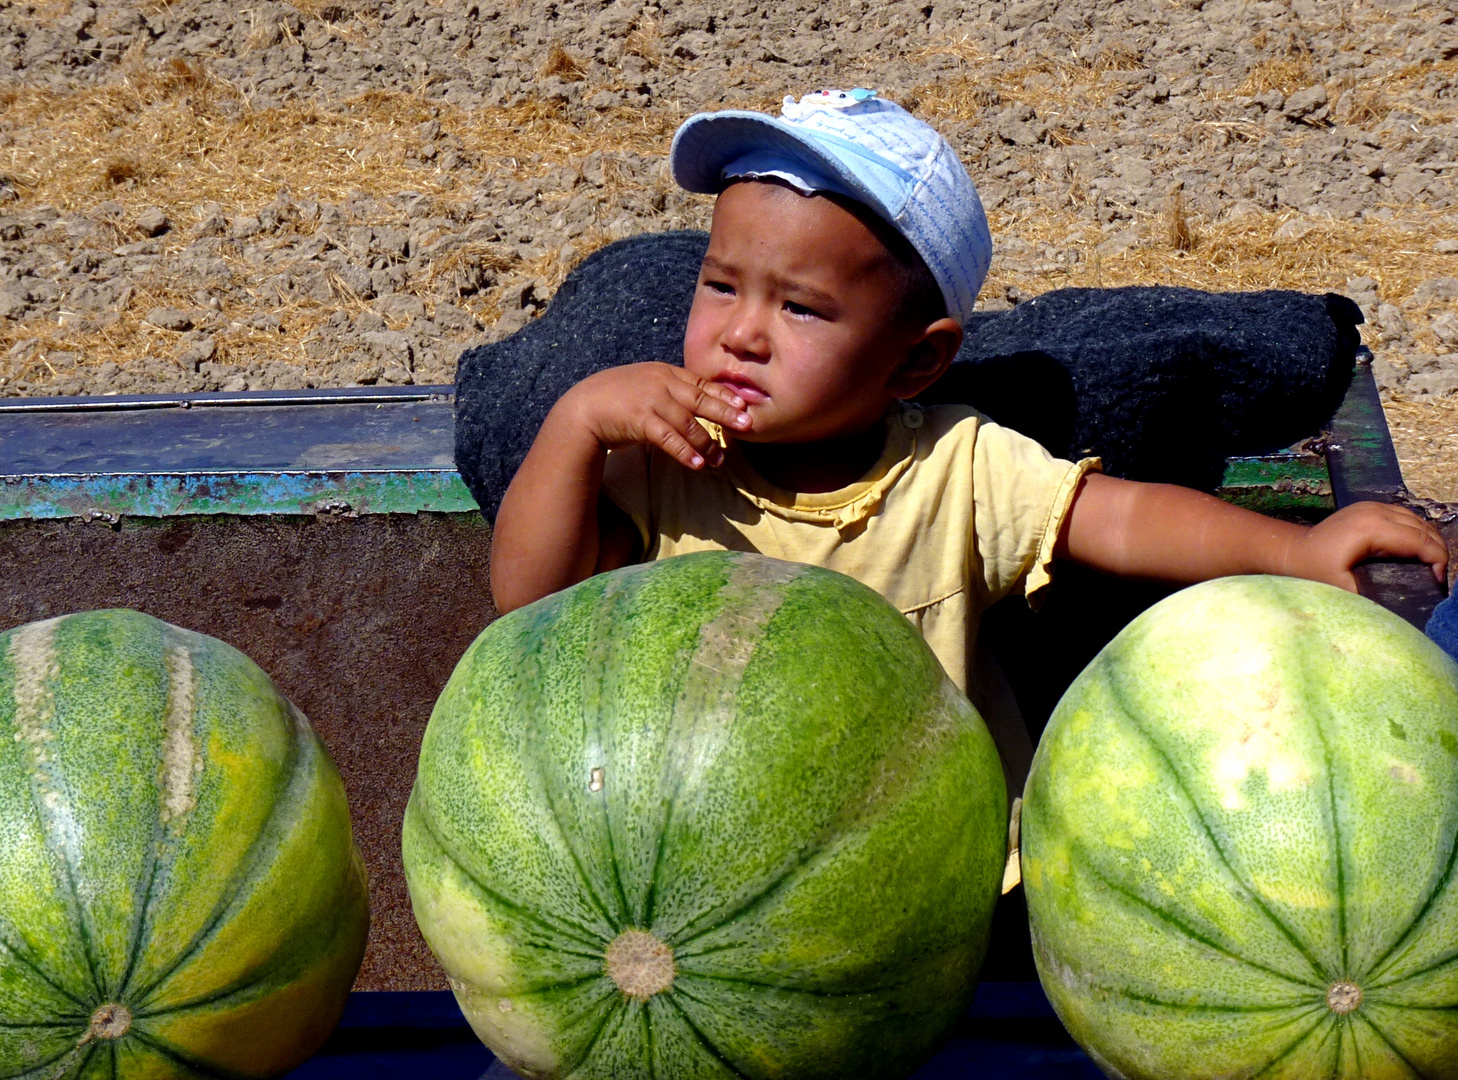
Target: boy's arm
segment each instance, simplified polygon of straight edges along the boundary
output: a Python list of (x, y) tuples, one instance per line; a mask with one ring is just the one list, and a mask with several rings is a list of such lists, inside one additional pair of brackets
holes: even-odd
[(626, 365), (598, 373), (573, 387), (550, 411), (504, 497), (494, 525), (491, 558), (491, 585), (496, 608), (502, 614), (603, 571), (631, 562), (637, 545), (636, 531), (625, 515), (610, 504), (600, 507), (603, 472), (608, 450), (639, 443), (658, 447), (690, 469), (718, 463), (722, 452), (696, 418), (703, 418), (740, 431), (750, 425), (744, 402), (726, 386), (693, 377), (681, 368), (661, 363)]
[(1415, 558), (1429, 564), (1440, 584), (1446, 579), (1447, 546), (1435, 527), (1404, 508), (1366, 501), (1341, 509), (1312, 528), (1285, 522), (1234, 506), (1200, 492), (1172, 485), (1136, 483), (1090, 473), (1084, 480), (1068, 514), (1057, 551), (1068, 558), (1111, 573), (1185, 583), (1234, 574), (1264, 573), (1306, 578), (1357, 591), (1353, 568), (1364, 560), (1375, 558)]

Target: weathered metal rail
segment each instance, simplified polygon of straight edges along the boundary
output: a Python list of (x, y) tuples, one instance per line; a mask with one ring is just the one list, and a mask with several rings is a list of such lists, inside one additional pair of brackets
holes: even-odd
[[(1326, 444), (1326, 458), (1336, 506), (1346, 506), (1359, 501), (1401, 502), (1407, 492), (1370, 366), (1370, 354), (1363, 349), (1365, 362), (1357, 364), (1349, 391), (1332, 420)], [(1360, 591), (1422, 629), (1442, 597), (1442, 592), (1427, 566), (1416, 562), (1372, 562), (1356, 569)]]

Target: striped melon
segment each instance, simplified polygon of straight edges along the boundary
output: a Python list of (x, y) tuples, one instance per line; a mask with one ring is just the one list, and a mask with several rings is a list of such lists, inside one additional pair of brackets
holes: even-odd
[(337, 1021), (362, 956), (368, 920), (364, 869), (351, 837), (341, 779), (306, 721), (248, 658), (218, 641), (127, 610), (79, 614), (26, 625), (0, 635), (0, 1076), (56, 1078), (254, 1077), (281, 1074), (317, 1049)]
[(603, 574), (499, 619), (468, 649), (439, 700), (427, 730), (404, 830), (405, 868), (417, 919), (477, 1033), (524, 1078), (904, 1077), (968, 1005), (985, 945), (1006, 849), (1004, 780), (988, 731), (909, 622), (872, 591), (829, 571), (739, 553), (704, 553)]
[(1406, 622), (1365, 599), (1325, 585), (1283, 578), (1251, 577), (1218, 580), (1180, 592), (1143, 614), (1107, 646), (1067, 691), (1044, 734), (1028, 781), (1022, 815), (1022, 866), (1040, 976), (1065, 1025), (1110, 1076), (1149, 1080), (1458, 1078), (1458, 667)]

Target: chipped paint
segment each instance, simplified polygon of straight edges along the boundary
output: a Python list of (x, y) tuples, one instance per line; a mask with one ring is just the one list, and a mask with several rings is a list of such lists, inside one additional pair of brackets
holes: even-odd
[(437, 513), (475, 513), (478, 508), (457, 472), (445, 469), (404, 471), (304, 472), (211, 472), (14, 475), (0, 476), (0, 520), (78, 518), (114, 524), (127, 517), (158, 518), (186, 515), (344, 514)]
[(1290, 451), (1271, 455), (1227, 458), (1221, 483), (1216, 493), (1226, 501), (1263, 513), (1305, 513), (1323, 516), (1336, 508), (1328, 467), (1324, 459), (1314, 453)]

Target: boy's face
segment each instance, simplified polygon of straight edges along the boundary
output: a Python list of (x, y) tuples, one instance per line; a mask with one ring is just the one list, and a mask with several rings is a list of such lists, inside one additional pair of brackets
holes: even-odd
[(735, 436), (751, 442), (807, 442), (860, 432), (875, 424), (895, 397), (894, 377), (925, 330), (897, 318), (902, 279), (889, 251), (857, 217), (827, 197), (805, 197), (781, 185), (741, 181), (721, 192), (716, 203), (708, 251), (703, 262), (685, 336), (684, 363), (690, 373), (731, 386), (747, 404), (753, 426)]

